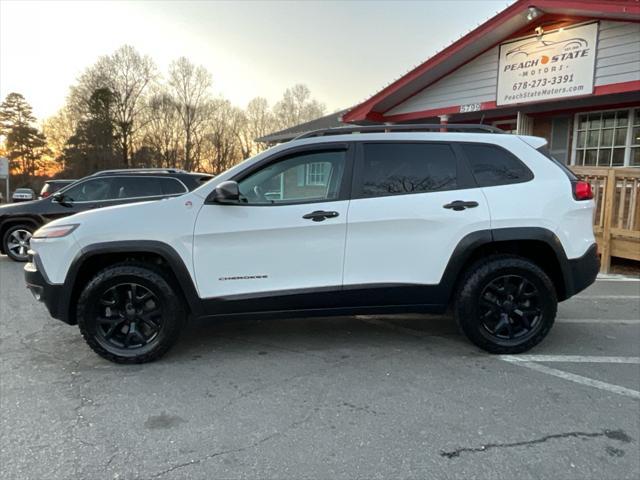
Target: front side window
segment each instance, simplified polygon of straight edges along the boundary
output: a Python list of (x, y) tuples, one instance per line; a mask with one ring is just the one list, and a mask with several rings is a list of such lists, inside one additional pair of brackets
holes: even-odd
[(318, 202), (338, 199), (346, 162), (346, 151), (324, 151), (298, 154), (268, 165), (239, 182), (241, 201), (248, 204), (265, 204)]
[(362, 166), (360, 197), (375, 197), (395, 195), (423, 193), (457, 188), (457, 163), (455, 155), (450, 146), (446, 144), (408, 143), (369, 143), (363, 145), (364, 159)]
[(476, 181), (480, 187), (486, 187), (518, 183), (529, 181), (533, 178), (533, 174), (521, 161), (508, 151), (495, 145), (462, 143), (460, 146), (466, 156), (471, 168)]
[(109, 199), (112, 183), (110, 178), (96, 178), (78, 184), (67, 189), (63, 192), (65, 202), (82, 202), (103, 201)]

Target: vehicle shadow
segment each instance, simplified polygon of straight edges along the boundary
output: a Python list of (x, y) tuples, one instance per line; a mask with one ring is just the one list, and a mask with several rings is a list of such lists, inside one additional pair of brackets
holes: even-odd
[(346, 351), (398, 349), (406, 350), (427, 348), (432, 349), (475, 351), (460, 334), (454, 320), (448, 316), (441, 316), (409, 314), (405, 315), (324, 317), (258, 320), (236, 320), (230, 319), (200, 320), (190, 322), (177, 345), (167, 357), (174, 360), (215, 356), (217, 352), (258, 354), (265, 355), (272, 353), (291, 353), (333, 357), (343, 355)]

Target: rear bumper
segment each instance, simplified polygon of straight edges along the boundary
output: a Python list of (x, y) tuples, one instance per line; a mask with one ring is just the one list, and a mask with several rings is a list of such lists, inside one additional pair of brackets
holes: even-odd
[(64, 295), (64, 285), (50, 284), (36, 254), (30, 262), (25, 265), (24, 272), (26, 285), (36, 299), (44, 304), (52, 317), (60, 320), (71, 325), (72, 323), (69, 318), (68, 311), (67, 295)]
[(564, 274), (569, 278), (565, 278), (566, 294), (566, 299), (582, 291), (594, 283), (600, 268), (600, 264), (597, 252), (597, 245), (594, 243), (587, 251), (584, 255), (576, 259), (567, 260), (567, 267)]

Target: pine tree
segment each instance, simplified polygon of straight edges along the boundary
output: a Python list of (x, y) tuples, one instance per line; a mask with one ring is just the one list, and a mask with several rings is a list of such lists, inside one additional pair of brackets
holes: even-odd
[(85, 118), (80, 121), (74, 134), (68, 140), (63, 153), (63, 159), (66, 166), (66, 173), (72, 176), (84, 176), (99, 170), (121, 167), (119, 156), (116, 152), (118, 140), (115, 130), (113, 116), (113, 95), (109, 89), (99, 88), (93, 92), (88, 102), (89, 110)]
[(47, 154), (46, 138), (38, 129), (33, 126), (36, 120), (32, 112), (32, 108), (21, 94), (13, 92), (8, 95), (0, 107), (0, 134), (4, 139), (5, 146), (10, 163), (10, 169), (16, 169), (21, 172), (24, 181), (33, 176), (40, 166), (43, 155)]

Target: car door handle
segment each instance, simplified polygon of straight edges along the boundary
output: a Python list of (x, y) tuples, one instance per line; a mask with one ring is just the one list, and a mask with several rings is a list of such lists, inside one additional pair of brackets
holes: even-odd
[(310, 213), (303, 215), (302, 219), (309, 219), (315, 222), (323, 221), (328, 218), (334, 218), (339, 216), (339, 213), (335, 211), (327, 211), (317, 210), (319, 211), (314, 211)]
[(464, 210), (467, 208), (474, 208), (478, 206), (478, 202), (474, 201), (465, 201), (457, 200), (450, 203), (443, 205), (443, 208), (449, 209), (453, 209), (455, 211), (459, 211)]

